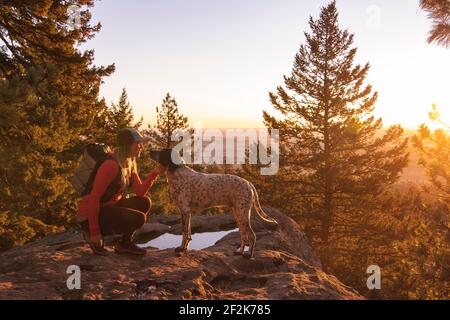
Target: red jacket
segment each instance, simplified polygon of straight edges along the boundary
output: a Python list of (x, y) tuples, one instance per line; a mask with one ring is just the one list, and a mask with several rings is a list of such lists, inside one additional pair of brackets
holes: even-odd
[[(89, 222), (89, 230), (91, 234), (100, 234), (100, 229), (98, 220), (100, 206), (114, 206), (123, 196), (125, 186), (122, 185), (121, 189), (112, 199), (105, 203), (101, 203), (100, 200), (103, 195), (118, 173), (119, 167), (116, 161), (112, 160), (106, 160), (99, 168), (95, 177), (91, 193), (83, 197), (79, 203), (78, 208), (78, 218), (87, 218)], [(138, 196), (144, 196), (152, 185), (158, 174), (156, 170), (152, 170), (149, 174), (146, 180), (143, 183), (137, 173), (132, 173), (131, 178), (131, 191)]]

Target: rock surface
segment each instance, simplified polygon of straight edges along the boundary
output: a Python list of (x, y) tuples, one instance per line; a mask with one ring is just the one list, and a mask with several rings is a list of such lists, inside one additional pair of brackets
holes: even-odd
[[(149, 247), (147, 255), (141, 257), (117, 254), (111, 250), (110, 256), (104, 257), (93, 254), (78, 232), (74, 230), (59, 234), (51, 235), (43, 239), (0, 253), (0, 299), (363, 299), (357, 292), (344, 285), (336, 278), (323, 272), (309, 245), (305, 235), (294, 221), (276, 210), (267, 207), (265, 211), (279, 222), (279, 228), (269, 228), (254, 217), (254, 228), (257, 235), (257, 244), (254, 259), (247, 259), (233, 255), (233, 251), (239, 244), (239, 232), (232, 232), (220, 240), (214, 245), (203, 250), (192, 250), (184, 254), (175, 253), (173, 249), (160, 250)], [(213, 231), (236, 228), (231, 215), (219, 216), (194, 216), (192, 221), (193, 231), (198, 232)], [(179, 217), (169, 216), (162, 216), (152, 220), (140, 233), (140, 237), (156, 236), (168, 231), (176, 233), (180, 230)], [(81, 289), (69, 290), (66, 284), (68, 277), (67, 268), (72, 265), (79, 266), (81, 271)]]

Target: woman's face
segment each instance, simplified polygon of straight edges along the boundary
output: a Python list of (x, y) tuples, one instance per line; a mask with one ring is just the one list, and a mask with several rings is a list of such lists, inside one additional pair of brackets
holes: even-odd
[(143, 146), (142, 147), (142, 142), (139, 142), (135, 141), (131, 146), (130, 150), (130, 154), (129, 156), (133, 158), (137, 158), (139, 157)]

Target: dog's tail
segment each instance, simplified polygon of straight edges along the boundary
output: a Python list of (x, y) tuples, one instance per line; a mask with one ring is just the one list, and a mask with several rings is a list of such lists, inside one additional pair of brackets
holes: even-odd
[(253, 184), (249, 182), (254, 194), (253, 201), (254, 206), (260, 218), (264, 221), (270, 223), (274, 225), (278, 225), (278, 222), (266, 214), (261, 207), (259, 200), (258, 194), (256, 189), (254, 185)]

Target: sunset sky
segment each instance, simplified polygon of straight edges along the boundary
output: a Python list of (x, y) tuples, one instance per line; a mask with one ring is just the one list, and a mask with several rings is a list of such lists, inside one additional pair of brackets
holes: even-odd
[[(267, 94), (281, 84), (283, 75), (290, 73), (295, 55), (304, 39), (304, 32), (309, 31), (308, 20), (310, 15), (317, 19), (321, 7), (330, 1), (306, 0), (226, 0), (170, 0), (132, 1), (102, 0), (92, 10), (94, 22), (102, 22), (103, 29), (82, 48), (95, 48), (97, 64), (116, 63), (116, 72), (106, 79), (101, 91), (107, 102), (117, 101), (123, 87), (127, 89), (130, 101), (137, 116), (143, 115), (145, 123), (155, 123), (155, 106), (159, 105), (168, 91), (176, 98), (181, 112), (189, 117), (191, 124), (217, 128), (262, 127), (262, 109), (273, 111)], [(427, 114), (434, 102), (440, 108), (444, 120), (450, 121), (450, 49), (427, 44), (426, 37), (431, 25), (425, 14), (419, 9), (418, 0), (341, 0), (337, 4), (340, 15), (340, 25), (355, 34), (355, 44), (358, 48), (357, 63), (371, 63), (368, 81), (380, 93), (375, 115), (383, 117), (385, 125), (397, 123), (409, 128), (416, 128), (420, 123), (427, 122)]]

